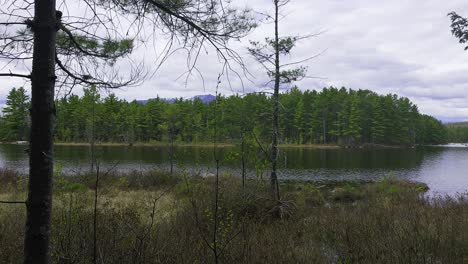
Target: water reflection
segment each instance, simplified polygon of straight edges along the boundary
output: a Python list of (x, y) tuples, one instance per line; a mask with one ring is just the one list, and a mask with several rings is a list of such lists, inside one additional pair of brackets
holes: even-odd
[[(323, 168), (332, 169), (385, 169), (389, 170), (407, 168), (405, 169), (419, 167), (428, 151), (428, 149), (423, 149), (419, 148), (413, 149), (324, 149), (320, 150), (316, 149), (311, 149), (291, 148), (283, 150), (283, 155), (287, 157), (286, 168), (301, 169)], [(431, 151), (440, 151), (435, 149), (431, 149)]]
[[(308, 180), (377, 180), (389, 175), (400, 178), (420, 181), (428, 184), (433, 192), (448, 194), (466, 191), (468, 187), (468, 148), (442, 148), (430, 147), (428, 148), (401, 149), (328, 149), (294, 148), (283, 148), (280, 157), (280, 168), (279, 176), (283, 179)], [(167, 147), (107, 147), (96, 147), (96, 155), (100, 160), (103, 168), (109, 168), (118, 163), (117, 170), (124, 171), (159, 168), (168, 168), (170, 153)], [(177, 169), (197, 170), (201, 172), (213, 170), (213, 152), (211, 147), (178, 147), (176, 151)], [(86, 146), (55, 146), (55, 162), (62, 164), (65, 173), (77, 173), (88, 170), (90, 166), (90, 148)], [(13, 145), (0, 145), (0, 166), (27, 172), (28, 164), (28, 158), (24, 150), (27, 146)], [(225, 158), (222, 163), (224, 169), (239, 173), (239, 159)], [(254, 162), (250, 159), (248, 164), (250, 177), (257, 177)], [(230, 157), (229, 153), (233, 149), (225, 148), (219, 151), (220, 156)]]
[(420, 169), (416, 173), (416, 180), (427, 183), (434, 193), (451, 195), (468, 191), (468, 149), (456, 148), (449, 149), (445, 149), (436, 155), (432, 153), (426, 156)]

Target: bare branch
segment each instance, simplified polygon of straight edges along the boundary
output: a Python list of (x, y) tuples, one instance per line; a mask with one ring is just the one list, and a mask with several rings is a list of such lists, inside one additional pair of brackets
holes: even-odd
[(114, 89), (123, 87), (128, 86), (134, 84), (132, 79), (125, 82), (121, 83), (102, 81), (97, 81), (94, 77), (89, 75), (85, 75), (79, 76), (70, 71), (61, 61), (58, 57), (59, 56), (56, 56), (55, 61), (61, 70), (74, 80), (73, 83), (78, 83), (82, 84), (99, 86), (100, 87), (110, 89)]
[(31, 75), (19, 74), (13, 73), (9, 72), (11, 73), (0, 73), (0, 77), (15, 77), (26, 78), (30, 79), (31, 77)]
[(0, 204), (26, 204), (26, 201), (0, 201)]
[(325, 50), (321, 52), (320, 53), (304, 59), (302, 60), (297, 61), (281, 65), (280, 67), (285, 67), (294, 65), (301, 64), (305, 62), (309, 61), (316, 58), (320, 56), (325, 52), (327, 51)]
[(6, 26), (15, 25), (27, 25), (27, 23), (25, 22), (0, 22), (0, 25)]

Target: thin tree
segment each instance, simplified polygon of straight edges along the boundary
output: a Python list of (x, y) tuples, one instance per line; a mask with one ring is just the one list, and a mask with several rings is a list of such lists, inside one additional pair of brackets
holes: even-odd
[[(200, 0), (166, 1), (144, 0), (123, 1), (117, 0), (109, 1), (83, 0), (70, 3), (66, 1), (44, 0), (27, 1), (1, 0), (0, 5), (0, 47), (0, 59), (6, 60), (15, 72), (8, 68), (0, 76), (25, 78), (31, 82), (31, 111), (30, 162), (24, 254), (24, 263), (49, 263), (48, 253), (52, 204), (53, 142), (55, 110), (54, 99), (56, 87), (72, 88), (77, 85), (94, 85), (99, 88), (116, 88), (138, 83), (141, 79), (143, 72), (140, 64), (134, 67), (127, 76), (122, 76), (114, 69), (117, 59), (128, 57), (135, 45), (138, 36), (145, 41), (145, 29), (149, 27), (152, 35), (155, 30), (167, 34), (169, 41), (165, 53), (160, 59), (161, 64), (171, 53), (172, 44), (177, 41), (184, 48), (198, 56), (206, 42), (215, 48), (222, 59), (228, 61), (229, 57), (242, 64), (241, 58), (226, 45), (229, 39), (241, 37), (253, 27), (247, 10), (238, 11), (227, 7), (222, 1)], [(84, 6), (84, 8), (69, 8), (67, 4)], [(194, 69), (196, 60), (190, 60)]]
[(270, 185), (272, 198), (280, 202), (280, 193), (277, 172), (279, 148), (278, 149), (279, 139), (279, 93), (282, 86), (290, 84), (295, 81), (300, 80), (306, 76), (307, 67), (295, 66), (301, 63), (306, 62), (314, 57), (310, 57), (296, 62), (286, 63), (282, 63), (281, 58), (290, 54), (292, 49), (299, 40), (312, 36), (298, 37), (284, 37), (280, 36), (279, 21), (280, 23), (280, 9), (289, 3), (289, 0), (273, 0), (274, 12), (273, 16), (267, 15), (267, 19), (272, 20), (274, 25), (274, 37), (265, 39), (263, 43), (251, 41), (251, 47), (247, 49), (251, 55), (263, 66), (274, 85), (272, 99), (272, 130), (271, 151), (269, 159), (271, 164)]

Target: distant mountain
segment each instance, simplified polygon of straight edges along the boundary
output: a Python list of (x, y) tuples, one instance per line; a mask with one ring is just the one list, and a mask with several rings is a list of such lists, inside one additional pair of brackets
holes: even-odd
[[(142, 104), (147, 104), (149, 100), (153, 100), (156, 98), (149, 98), (151, 99), (137, 100), (136, 101), (137, 103)], [(160, 100), (165, 101), (166, 101), (172, 104), (174, 101), (175, 103), (176, 98), (160, 98)]]
[(216, 96), (209, 94), (205, 95), (197, 95), (191, 98), (191, 100), (199, 99), (204, 103), (209, 103), (217, 98), (216, 97)]
[(136, 100), (137, 103), (141, 104), (145, 104), (149, 101), (147, 100)]
[[(203, 103), (209, 103), (215, 99), (216, 98), (215, 96), (210, 94), (205, 94), (207, 95), (197, 95), (187, 99), (190, 100), (200, 99)], [(166, 101), (170, 103), (174, 103), (177, 98), (163, 98), (160, 100)], [(145, 99), (147, 100), (135, 100), (139, 103), (142, 104), (146, 104), (150, 99)]]

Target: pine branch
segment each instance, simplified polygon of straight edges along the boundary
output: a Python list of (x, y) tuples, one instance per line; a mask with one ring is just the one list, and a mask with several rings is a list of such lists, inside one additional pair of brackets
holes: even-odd
[(56, 63), (62, 71), (66, 73), (68, 76), (77, 81), (81, 83), (84, 83), (90, 85), (102, 86), (106, 88), (113, 89), (122, 87), (130, 84), (131, 82), (132, 81), (128, 81), (124, 83), (120, 84), (113, 83), (101, 81), (91, 81), (94, 79), (93, 77), (88, 75), (84, 75), (81, 77), (71, 72), (61, 61), (56, 54), (55, 61)]

